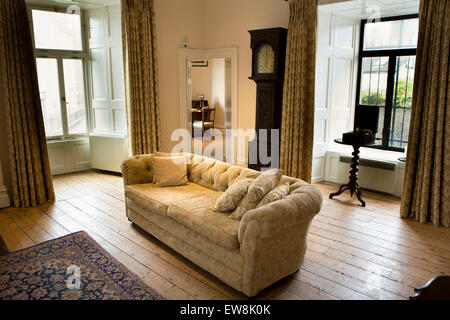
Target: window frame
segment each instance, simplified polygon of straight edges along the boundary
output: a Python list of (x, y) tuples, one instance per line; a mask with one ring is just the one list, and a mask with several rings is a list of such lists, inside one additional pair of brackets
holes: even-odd
[[(46, 141), (61, 141), (78, 139), (88, 137), (91, 131), (90, 109), (88, 69), (87, 68), (88, 54), (87, 50), (88, 46), (87, 42), (85, 16), (84, 10), (80, 11), (81, 28), (82, 50), (68, 50), (42, 49), (36, 48), (34, 33), (34, 27), (32, 13), (33, 10), (47, 11), (51, 12), (68, 13), (63, 8), (59, 8), (29, 5), (27, 8), (35, 60), (41, 58), (56, 59), (58, 67), (58, 80), (60, 93), (61, 105), (62, 128), (63, 134), (55, 136), (46, 136)], [(67, 107), (65, 87), (63, 60), (67, 59), (81, 60), (83, 67), (84, 88), (85, 92), (86, 132), (81, 134), (70, 134), (69, 130), (67, 112)]]
[[(405, 148), (393, 147), (389, 146), (389, 137), (391, 133), (391, 122), (393, 107), (393, 102), (395, 83), (395, 70), (397, 57), (406, 56), (416, 56), (417, 48), (394, 49), (364, 50), (364, 45), (365, 27), (369, 20), (367, 19), (361, 20), (359, 45), (358, 68), (357, 74), (355, 110), (361, 106), (378, 107), (380, 106), (360, 104), (361, 92), (362, 64), (363, 58), (384, 57), (388, 57), (389, 61), (387, 77), (386, 92), (386, 101), (384, 106), (385, 112), (383, 121), (382, 144), (380, 145), (368, 146), (372, 148), (400, 152), (405, 152)], [(408, 15), (394, 16), (381, 18), (379, 22), (403, 20), (418, 18), (418, 14), (410, 14)], [(356, 130), (356, 117), (354, 120), (354, 130)]]

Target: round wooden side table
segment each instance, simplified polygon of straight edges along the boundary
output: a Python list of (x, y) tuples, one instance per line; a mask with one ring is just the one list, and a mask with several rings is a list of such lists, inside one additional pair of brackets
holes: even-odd
[(353, 146), (354, 152), (352, 153), (353, 157), (351, 161), (351, 168), (349, 182), (346, 184), (341, 186), (337, 192), (330, 194), (329, 199), (331, 199), (336, 196), (340, 195), (347, 190), (349, 190), (352, 197), (354, 193), (364, 208), (367, 205), (362, 196), (361, 190), (358, 184), (359, 158), (360, 150), (360, 146), (372, 146), (375, 144), (353, 144), (343, 143), (342, 138), (333, 140), (338, 144), (349, 145)]

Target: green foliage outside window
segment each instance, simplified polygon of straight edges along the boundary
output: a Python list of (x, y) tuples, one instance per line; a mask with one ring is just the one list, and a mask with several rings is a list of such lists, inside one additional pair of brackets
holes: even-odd
[(384, 94), (375, 92), (370, 92), (370, 95), (368, 90), (361, 92), (361, 104), (364, 105), (377, 105), (381, 106), (385, 105), (386, 98)]
[[(394, 106), (406, 107), (410, 108), (412, 104), (413, 85), (412, 81), (407, 84), (405, 80), (398, 80), (398, 89), (397, 86), (394, 89)], [(370, 92), (367, 90), (361, 92), (361, 104), (366, 105), (375, 105), (384, 106), (386, 101), (386, 97), (384, 92), (378, 93), (376, 91)], [(406, 99), (404, 98), (406, 93)]]
[[(394, 86), (394, 106), (399, 106), (406, 107), (410, 108), (412, 104), (413, 86), (412, 82), (407, 83), (403, 80), (399, 80), (398, 83), (398, 88)], [(405, 99), (405, 95), (406, 93), (406, 97)]]

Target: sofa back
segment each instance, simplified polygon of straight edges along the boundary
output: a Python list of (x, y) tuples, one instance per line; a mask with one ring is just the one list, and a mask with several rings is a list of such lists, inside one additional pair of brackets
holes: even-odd
[[(216, 191), (226, 191), (236, 179), (244, 177), (255, 178), (260, 175), (260, 172), (240, 166), (230, 164), (210, 158), (198, 155), (189, 154), (185, 154), (188, 159), (188, 163), (187, 168), (189, 181)], [(153, 154), (134, 156), (125, 160), (122, 165), (122, 171), (125, 185), (129, 185), (147, 183), (153, 183)], [(281, 183), (289, 182), (291, 186), (290, 192), (307, 183), (298, 179), (285, 176), (283, 176)]]
[(226, 191), (236, 179), (243, 177), (255, 178), (260, 175), (260, 172), (236, 165), (231, 165), (227, 163), (206, 157), (197, 155), (191, 155), (191, 163), (188, 167), (188, 177), (190, 181), (216, 191)]

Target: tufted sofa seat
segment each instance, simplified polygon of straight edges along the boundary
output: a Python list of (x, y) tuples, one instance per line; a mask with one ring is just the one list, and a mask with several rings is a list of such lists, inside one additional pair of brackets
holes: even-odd
[(153, 184), (153, 174), (152, 155), (138, 155), (125, 160), (121, 166), (124, 179), (127, 215), (130, 220), (190, 260), (211, 273), (232, 287), (250, 296), (254, 296), (261, 290), (284, 277), (297, 271), (302, 265), (306, 248), (307, 231), (313, 218), (321, 209), (322, 197), (317, 188), (298, 179), (283, 176), (282, 181), (290, 183), (290, 193), (286, 198), (247, 212), (241, 221), (230, 219), (228, 214), (214, 212), (212, 208), (216, 200), (237, 179), (244, 177), (257, 177), (260, 172), (237, 166), (200, 156), (188, 154), (188, 185), (162, 188)]

